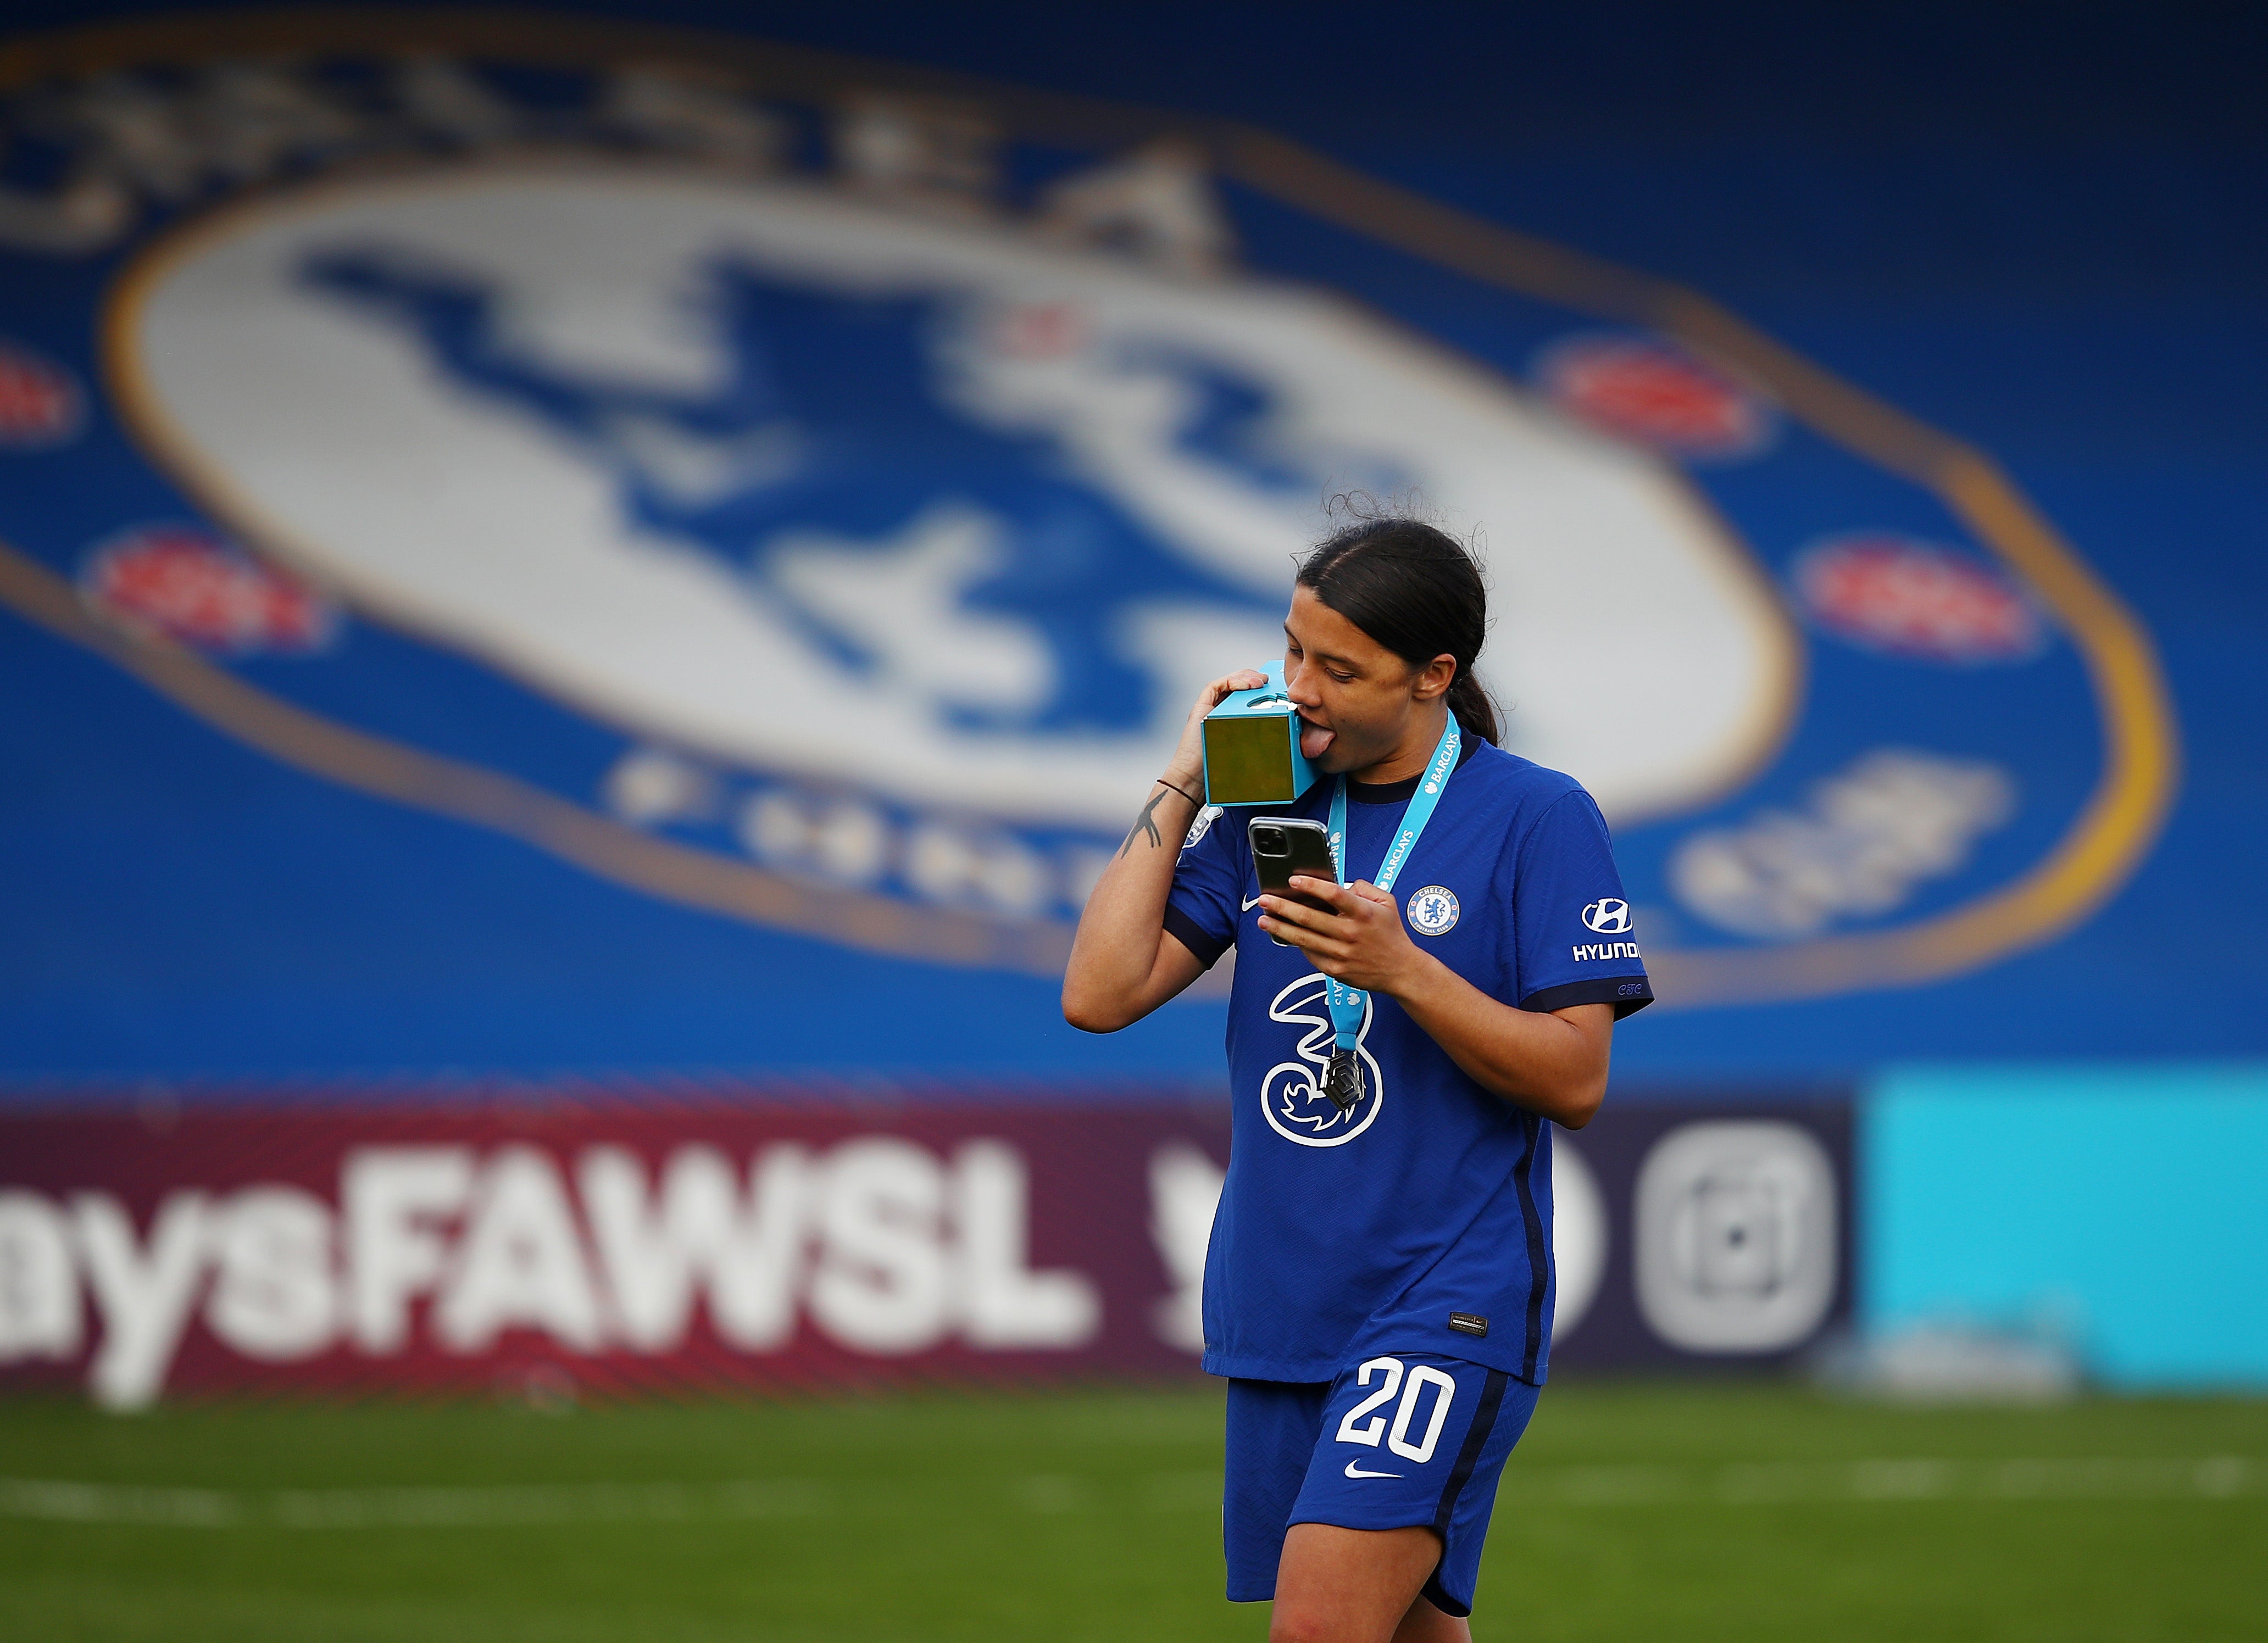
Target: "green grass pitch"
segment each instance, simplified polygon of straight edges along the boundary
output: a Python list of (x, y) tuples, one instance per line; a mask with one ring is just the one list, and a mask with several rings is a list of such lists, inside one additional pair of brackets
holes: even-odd
[[(1267, 1611), (1220, 1599), (1218, 1389), (580, 1408), (560, 1415), (475, 1404), (184, 1407), (122, 1419), (52, 1402), (0, 1403), (0, 1638), (28, 1639), (553, 1640), (1259, 1639)], [(1499, 1493), (1474, 1625), (1481, 1639), (2234, 1639), (2268, 1637), (2268, 1403), (2097, 1401), (2045, 1410), (1911, 1410), (1837, 1403), (1785, 1386), (1554, 1385)]]

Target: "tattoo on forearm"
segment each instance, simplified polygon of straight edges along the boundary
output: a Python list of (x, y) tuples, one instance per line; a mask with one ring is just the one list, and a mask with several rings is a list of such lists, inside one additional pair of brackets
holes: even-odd
[(1130, 831), (1119, 853), (1122, 857), (1130, 850), (1138, 835), (1145, 835), (1152, 848), (1160, 847), (1163, 842), (1161, 832), (1154, 820), (1154, 812), (1167, 794), (1162, 792), (1152, 795), (1140, 814), (1135, 825)]

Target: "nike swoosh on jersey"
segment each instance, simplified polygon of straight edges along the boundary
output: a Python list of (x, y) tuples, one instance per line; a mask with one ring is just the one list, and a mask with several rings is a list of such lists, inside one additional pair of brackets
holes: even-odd
[(1344, 1475), (1351, 1478), (1373, 1477), (1398, 1477), (1403, 1475), (1359, 1469), (1356, 1462), (1350, 1460), (1344, 1470)]
[(1249, 910), (1257, 905), (1261, 898), (1256, 897), (1245, 900), (1242, 903), (1241, 910)]

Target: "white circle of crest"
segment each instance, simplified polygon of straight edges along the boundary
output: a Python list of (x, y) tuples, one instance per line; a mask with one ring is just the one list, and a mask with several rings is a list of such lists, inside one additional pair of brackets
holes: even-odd
[[(1516, 702), (1514, 750), (1580, 777), (1616, 820), (1690, 807), (1751, 769), (1785, 727), (1796, 644), (1762, 572), (1662, 459), (1576, 426), (1489, 370), (1322, 291), (1249, 278), (1174, 279), (1108, 255), (1053, 246), (1008, 222), (946, 221), (881, 207), (804, 181), (739, 181), (596, 162), (577, 168), (489, 166), (325, 183), (232, 208), (172, 240), (132, 284), (117, 332), (140, 431), (249, 537), (294, 559), (359, 605), (631, 733), (721, 761), (1032, 823), (1119, 830), (1204, 680), (1278, 653), (1286, 564), (1322, 527), (1317, 501), (1333, 490), (1390, 482), (1457, 521), (1482, 525), (1501, 614), (1484, 674), (1499, 698)], [(809, 456), (791, 424), (715, 430), (650, 413), (655, 404), (729, 401), (740, 362), (702, 281), (725, 262), (850, 294), (948, 294), (962, 314), (929, 340), (930, 388), (976, 428), (1050, 446), (1053, 465), (1134, 518), (1165, 553), (1247, 602), (1127, 595), (1109, 641), (1148, 680), (1149, 720), (1106, 733), (1044, 728), (1062, 671), (1038, 627), (963, 596), (1009, 562), (999, 523), (943, 481), (928, 504), (876, 536), (817, 517), (766, 537), (767, 586), (633, 505), (764, 485)], [(358, 247), (491, 294), (484, 320), (512, 370), (608, 394), (614, 409), (567, 424), (452, 378), (428, 336), (305, 277), (312, 256)], [(1294, 483), (1263, 485), (1189, 449), (1174, 380), (1154, 365), (1161, 349), (1263, 383), (1275, 407), (1253, 436)], [(816, 623), (869, 658), (854, 669), (813, 637)], [(1011, 323), (1045, 310), (1063, 325)]]

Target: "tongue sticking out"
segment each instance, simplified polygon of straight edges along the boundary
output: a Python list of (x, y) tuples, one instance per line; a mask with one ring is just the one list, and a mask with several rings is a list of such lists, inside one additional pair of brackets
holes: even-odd
[(1300, 737), (1300, 746), (1302, 755), (1311, 761), (1320, 758), (1335, 740), (1335, 732), (1309, 724), (1303, 724)]

